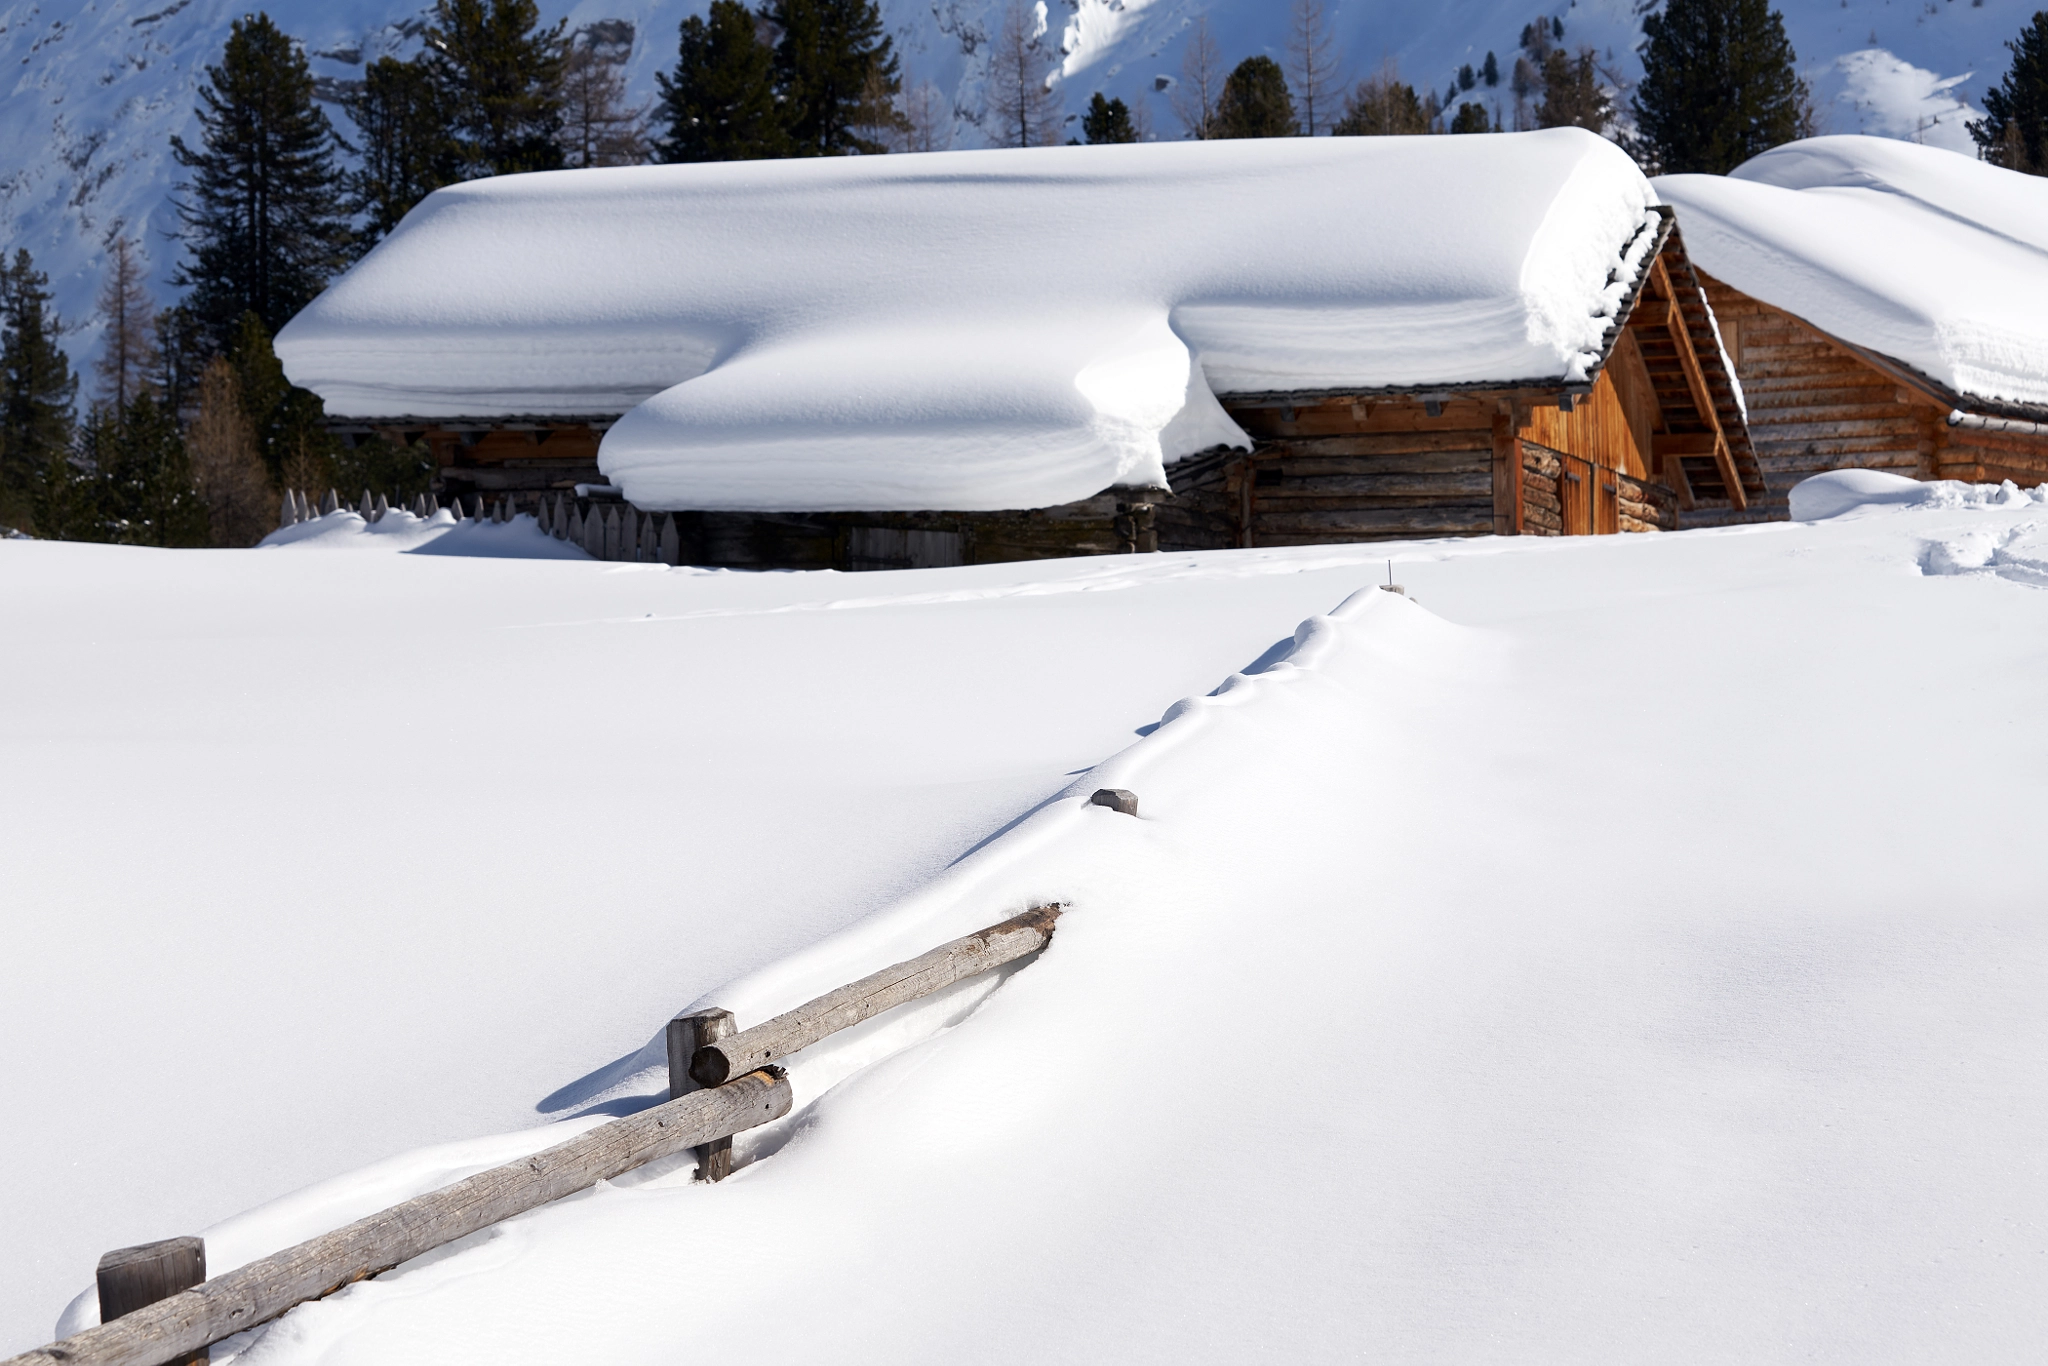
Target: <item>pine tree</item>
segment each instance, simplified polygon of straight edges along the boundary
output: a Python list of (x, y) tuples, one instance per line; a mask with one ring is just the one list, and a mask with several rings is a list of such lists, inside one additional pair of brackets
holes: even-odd
[(101, 352), (95, 367), (99, 385), (99, 397), (118, 413), (125, 411), (130, 401), (146, 387), (147, 378), (156, 365), (155, 345), (156, 313), (143, 279), (143, 271), (135, 243), (117, 232), (107, 240), (108, 270), (98, 301), (97, 313), (101, 328)]
[(661, 118), (667, 125), (667, 135), (656, 144), (660, 159), (667, 162), (726, 161), (782, 156), (790, 150), (774, 88), (774, 52), (758, 35), (755, 17), (737, 0), (713, 0), (707, 16), (684, 18), (679, 31), (679, 58), (673, 77), (657, 72)]
[(564, 163), (562, 85), (565, 20), (541, 30), (536, 0), (437, 0), (426, 35), (428, 58), (456, 145), (461, 177), (473, 178), (561, 168)]
[(95, 405), (101, 422), (95, 424), (94, 442), (102, 539), (124, 544), (164, 547), (194, 547), (207, 545), (210, 533), (206, 508), (193, 484), (192, 472), (176, 418), (152, 393), (144, 392), (135, 396), (116, 418), (106, 405)]
[(2048, 176), (2048, 11), (2038, 12), (2017, 39), (2006, 43), (2014, 62), (1999, 86), (1984, 93), (1985, 118), (1967, 125), (1983, 159), (2015, 171)]
[(1082, 121), (1083, 136), (1087, 144), (1132, 143), (1138, 140), (1127, 105), (1120, 98), (1107, 100), (1097, 91), (1092, 97)]
[(400, 61), (387, 55), (366, 67), (361, 87), (343, 96), (342, 103), (355, 125), (362, 143), (360, 165), (346, 177), (349, 210), (366, 220), (357, 246), (364, 251), (390, 233), (410, 209), (429, 193), (458, 179), (457, 148), (449, 132), (441, 87), (425, 60)]
[(1497, 87), (1500, 79), (1500, 74), (1498, 62), (1494, 52), (1488, 51), (1481, 71), (1481, 76), (1485, 85), (1489, 88)]
[(1339, 136), (1390, 136), (1427, 134), (1432, 128), (1434, 94), (1426, 105), (1411, 86), (1400, 80), (1397, 67), (1389, 61), (1375, 76), (1357, 86), (1347, 101), (1344, 115), (1332, 129)]
[(1451, 123), (1449, 131), (1453, 134), (1481, 134), (1493, 131), (1486, 109), (1475, 102), (1467, 102), (1458, 106)]
[(793, 154), (803, 156), (881, 153), (887, 148), (858, 132), (865, 111), (872, 108), (877, 87), (891, 100), (902, 91), (899, 64), (874, 0), (768, 0), (761, 14), (779, 33), (773, 60), (774, 80)]
[(190, 416), (197, 398), (198, 381), (213, 353), (208, 348), (193, 315), (181, 304), (157, 313), (150, 366), (143, 379), (183, 421)]
[(267, 473), (275, 481), (298, 487), (285, 477), (296, 460), (301, 473), (298, 484), (310, 482), (304, 478), (304, 467), (330, 468), (339, 443), (324, 428), (324, 407), (317, 395), (290, 384), (274, 351), (271, 335), (256, 315), (246, 315), (226, 355), (235, 372), (243, 408), (251, 424)]
[(1055, 64), (1037, 32), (1036, 9), (1019, 0), (1009, 0), (998, 32), (990, 41), (986, 131), (995, 146), (1024, 147), (1049, 145), (1057, 141), (1061, 115), (1060, 99), (1046, 84)]
[(1227, 138), (1261, 138), (1297, 136), (1301, 130), (1282, 68), (1270, 56), (1258, 55), (1242, 61), (1226, 78), (1216, 112), (1217, 136)]
[(254, 312), (273, 333), (318, 292), (344, 259), (348, 230), (334, 155), (340, 143), (314, 100), (313, 83), (304, 52), (262, 13), (234, 21), (220, 65), (208, 67), (198, 115), (204, 140), (196, 153), (174, 136), (172, 154), (194, 177), (183, 187), (191, 198), (179, 206), (190, 258), (175, 283), (192, 291), (187, 302), (215, 350), (230, 345), (244, 312)]
[(49, 506), (49, 490), (67, 482), (77, 380), (59, 343), (62, 327), (50, 304), (46, 275), (34, 269), (29, 253), (18, 249), (11, 265), (0, 257), (0, 523), (50, 536), (64, 535), (66, 517)]
[(1537, 126), (1543, 128), (1570, 126), (1583, 128), (1604, 135), (1614, 118), (1615, 111), (1607, 92), (1601, 85), (1594, 49), (1582, 46), (1575, 58), (1568, 58), (1561, 49), (1552, 49), (1546, 54), (1542, 70), (1543, 101), (1536, 111)]
[(1800, 136), (1806, 99), (1780, 13), (1765, 0), (1670, 0), (1663, 12), (1645, 18), (1644, 74), (1632, 104), (1648, 157), (1660, 171), (1724, 174), (1756, 154)]

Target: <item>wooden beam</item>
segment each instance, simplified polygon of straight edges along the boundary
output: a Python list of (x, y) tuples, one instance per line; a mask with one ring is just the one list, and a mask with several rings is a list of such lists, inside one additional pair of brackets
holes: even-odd
[[(103, 1324), (127, 1315), (205, 1281), (205, 1256), (203, 1239), (187, 1236), (112, 1251), (101, 1257), (96, 1275), (100, 1318)], [(210, 1353), (203, 1347), (165, 1366), (205, 1366)]]
[(1492, 481), (1494, 533), (1498, 535), (1518, 535), (1523, 533), (1523, 494), (1522, 490), (1523, 454), (1513, 416), (1510, 412), (1495, 415), (1492, 426)]
[(1676, 292), (1661, 255), (1654, 266), (1655, 276), (1672, 305), (1667, 322), (1667, 330), (1673, 342), (1699, 417), (1714, 438), (1713, 454), (1733, 508), (1738, 511), (1746, 509), (1747, 498), (1718, 416), (1718, 411), (1693, 344)]
[(716, 1086), (741, 1070), (771, 1063), (899, 1004), (926, 996), (954, 983), (1034, 953), (1048, 942), (1061, 908), (1055, 905), (1039, 907), (828, 993), (764, 1023), (701, 1047), (693, 1058), (689, 1074), (704, 1086)]
[(695, 1092), (608, 1123), (516, 1162), (499, 1166), (268, 1256), (63, 1340), (7, 1359), (3, 1366), (156, 1366), (275, 1318), (297, 1304), (313, 1300), (525, 1211), (568, 1196), (655, 1159), (781, 1118), (791, 1107), (791, 1085), (778, 1069), (751, 1072), (724, 1086)]
[[(716, 1007), (673, 1017), (667, 1026), (666, 1041), (671, 1099), (697, 1091), (700, 1087), (688, 1073), (689, 1065), (697, 1050), (706, 1043), (733, 1033), (737, 1027), (732, 1012)], [(699, 1179), (716, 1183), (730, 1175), (732, 1142), (729, 1135), (698, 1147)]]
[(1651, 329), (1668, 326), (1673, 307), (1670, 300), (1648, 296), (1640, 297), (1626, 322), (1629, 327)]

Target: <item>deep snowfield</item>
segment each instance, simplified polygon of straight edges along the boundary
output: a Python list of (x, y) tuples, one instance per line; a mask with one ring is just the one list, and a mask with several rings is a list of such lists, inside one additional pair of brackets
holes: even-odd
[[(747, 1021), (1043, 897), (1071, 903), (1051, 950), (1007, 979), (793, 1060), (800, 1111), (741, 1146), (742, 1170), (711, 1189), (674, 1170), (600, 1189), (289, 1316), (239, 1358), (246, 1363), (437, 1361), (2027, 1360), (2042, 1340), (2048, 868), (2037, 854), (2048, 784), (2040, 710), (2048, 684), (2048, 508), (2029, 495), (1858, 476), (1802, 491), (1794, 511), (1839, 521), (1645, 537), (1229, 552), (862, 576), (728, 574), (282, 550), (231, 554), (0, 544), (0, 606), (18, 665), (4, 674), (10, 891), (5, 1012), (8, 1164), (27, 1193), (4, 1333), (30, 1342), (105, 1246), (196, 1229), (244, 1203), (410, 1145), (510, 1129), (537, 1099), (550, 1114), (655, 1092), (644, 1039), (694, 995)], [(532, 1131), (397, 1161), (210, 1232), (217, 1254), (279, 1236), (558, 1135)], [(1101, 784), (1139, 792), (1140, 820), (1081, 804)], [(1373, 590), (1388, 552), (1410, 598)]]

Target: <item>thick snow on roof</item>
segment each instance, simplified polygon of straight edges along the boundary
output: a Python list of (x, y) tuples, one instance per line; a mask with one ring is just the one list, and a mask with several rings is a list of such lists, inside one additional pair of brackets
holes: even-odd
[(1747, 161), (1728, 177), (1677, 174), (1656, 179), (1658, 194), (1676, 206), (1689, 251), (1700, 267), (1734, 287), (1804, 319), (1834, 336), (1903, 362), (1963, 394), (1999, 403), (2048, 404), (2048, 181), (1997, 168), (1944, 150), (1866, 136), (1830, 136), (1789, 144)]
[(344, 417), (626, 414), (603, 441), (602, 467), (640, 506), (744, 509), (1005, 508), (1066, 503), (1120, 483), (1163, 484), (1165, 462), (1243, 436), (1212, 398), (1216, 393), (1583, 380), (1645, 244), (1650, 185), (1611, 144), (1573, 129), (1513, 135), (1157, 144), (596, 170), (510, 177), (440, 190), (279, 335), (286, 372)]

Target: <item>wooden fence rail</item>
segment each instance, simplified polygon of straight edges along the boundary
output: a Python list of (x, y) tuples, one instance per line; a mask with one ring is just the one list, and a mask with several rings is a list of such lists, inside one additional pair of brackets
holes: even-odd
[[(0, 1366), (148, 1366), (202, 1357), (205, 1347), (462, 1237), (684, 1149), (699, 1148), (704, 1178), (719, 1179), (730, 1169), (730, 1136), (785, 1116), (794, 1102), (789, 1082), (779, 1067), (765, 1065), (888, 1009), (1032, 954), (1047, 943), (1061, 908), (1044, 905), (836, 990), (752, 1029), (728, 1034), (730, 1014), (716, 1010), (678, 1017), (670, 1026), (671, 1099), (526, 1157), (465, 1179), (148, 1303), (62, 1340), (1, 1361)], [(685, 1091), (684, 1060), (701, 1089)]]

